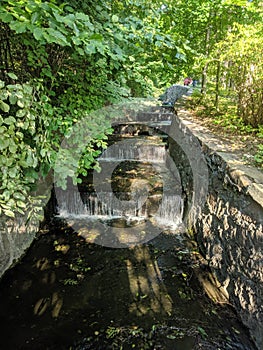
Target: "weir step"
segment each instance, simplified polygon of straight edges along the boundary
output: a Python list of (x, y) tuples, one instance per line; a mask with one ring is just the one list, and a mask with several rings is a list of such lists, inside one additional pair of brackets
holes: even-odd
[(136, 116), (138, 121), (154, 121), (156, 122), (161, 121), (173, 120), (171, 119), (175, 116), (174, 115), (173, 113), (169, 113), (147, 112), (142, 112), (144, 113), (140, 113)]
[(131, 113), (132, 114), (126, 113), (125, 117), (120, 120), (116, 120), (115, 123), (117, 123), (120, 121), (123, 123), (128, 122), (151, 122), (166, 121), (170, 121), (174, 118), (175, 114), (170, 112), (165, 113), (156, 111), (157, 112), (145, 111), (141, 111), (135, 114)]

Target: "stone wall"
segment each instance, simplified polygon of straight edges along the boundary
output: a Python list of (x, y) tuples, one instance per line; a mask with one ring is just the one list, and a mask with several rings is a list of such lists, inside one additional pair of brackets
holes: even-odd
[(52, 180), (51, 176), (45, 179), (45, 181), (39, 180), (37, 187), (37, 191), (31, 194), (36, 197), (41, 196), (39, 206), (43, 208), (43, 210), (37, 213), (41, 216), (37, 219), (31, 219), (27, 221), (27, 215), (22, 216), (18, 216), (14, 219), (9, 218), (1, 215), (0, 222), (0, 278), (4, 273), (4, 272), (10, 268), (14, 263), (18, 261), (25, 252), (30, 246), (36, 236), (36, 234), (39, 230), (40, 221), (44, 216), (44, 209), (50, 197), (51, 193), (52, 184)]
[(244, 324), (248, 326), (255, 341), (261, 350), (263, 346), (263, 332), (262, 293), (263, 281), (262, 250), (263, 236), (262, 232), (263, 218), (263, 186), (257, 183), (257, 179), (251, 177), (251, 173), (248, 169), (244, 172), (231, 166), (221, 157), (214, 154), (207, 154), (207, 160), (209, 164), (210, 174), (208, 200), (195, 225), (199, 246), (210, 267), (228, 296), (230, 302), (237, 310)]
[[(184, 125), (186, 137), (190, 143), (191, 135), (198, 140), (206, 160), (206, 166), (208, 170), (207, 189), (207, 200), (203, 203), (202, 208), (196, 208), (196, 215), (188, 224), (195, 234), (202, 254), (205, 258), (217, 280), (217, 284), (227, 297), (229, 302), (234, 306), (242, 321), (249, 329), (252, 337), (259, 349), (263, 349), (263, 250), (263, 173), (255, 168), (242, 165), (242, 156), (231, 153), (231, 145), (227, 145), (219, 140), (206, 129), (193, 122), (187, 112), (179, 108), (177, 120), (174, 124), (177, 128), (180, 123)], [(191, 172), (196, 173), (193, 167)], [(186, 171), (189, 178), (189, 170)]]

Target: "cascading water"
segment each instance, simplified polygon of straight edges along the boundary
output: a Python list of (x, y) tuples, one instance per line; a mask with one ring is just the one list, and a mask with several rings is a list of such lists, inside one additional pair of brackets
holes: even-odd
[[(65, 191), (61, 191), (56, 195), (61, 198), (58, 212), (61, 217), (74, 217), (74, 220), (86, 218), (86, 220), (98, 218), (107, 220), (115, 218), (119, 218), (129, 220), (134, 217), (141, 220), (146, 219), (157, 225), (166, 226), (174, 226), (182, 223), (183, 211), (183, 202), (180, 190), (180, 177), (171, 172), (167, 166), (167, 157), (169, 157), (162, 135), (148, 137), (138, 137), (130, 139), (122, 138), (125, 140), (110, 147), (104, 151), (99, 160), (102, 167), (107, 170), (109, 168), (115, 169), (112, 174), (106, 174), (111, 177), (102, 179), (99, 184), (99, 191), (86, 191), (85, 189), (71, 188)], [(147, 194), (142, 199), (142, 194), (146, 189)], [(120, 172), (115, 170), (119, 168)]]
[(170, 196), (164, 196), (161, 204), (159, 208), (158, 212), (156, 216), (156, 221), (163, 226), (168, 225), (172, 223), (176, 226), (182, 223), (183, 211), (184, 207), (183, 206), (183, 200), (181, 196), (177, 195), (174, 195)]
[(125, 143), (120, 147), (107, 150), (101, 155), (100, 160), (108, 161), (112, 161), (117, 160), (117, 161), (124, 160), (137, 160), (147, 162), (164, 163), (166, 159), (166, 155), (165, 144), (161, 143), (157, 145), (153, 143), (154, 144), (148, 144), (139, 139), (138, 143), (134, 142), (134, 138), (131, 146), (130, 142)]
[[(149, 214), (151, 209), (151, 202), (141, 203), (140, 199), (136, 200), (129, 200), (130, 208), (123, 208), (120, 200), (116, 197), (114, 193), (100, 193), (100, 198), (103, 198), (102, 202), (95, 194), (89, 193), (82, 193), (81, 198), (78, 192), (73, 191), (64, 194), (64, 206), (59, 209), (59, 215), (62, 217), (87, 218), (105, 218), (122, 217), (127, 218), (131, 217), (148, 218), (149, 215), (159, 223), (163, 225), (171, 225), (172, 223), (177, 224), (181, 221), (183, 213), (183, 201), (180, 195), (163, 196), (160, 202), (158, 209), (155, 215)], [(157, 198), (154, 194), (151, 198)]]
[[(129, 201), (130, 207), (125, 209), (121, 206), (121, 202), (113, 193), (105, 192), (104, 193), (100, 192), (99, 194), (100, 200), (95, 193), (81, 193), (81, 198), (79, 192), (73, 191), (71, 192), (65, 193), (64, 202), (64, 206), (59, 209), (60, 216), (91, 217), (109, 217), (140, 216), (147, 217), (147, 209), (142, 207), (140, 200), (136, 201), (133, 200)], [(137, 211), (138, 206), (141, 210)]]

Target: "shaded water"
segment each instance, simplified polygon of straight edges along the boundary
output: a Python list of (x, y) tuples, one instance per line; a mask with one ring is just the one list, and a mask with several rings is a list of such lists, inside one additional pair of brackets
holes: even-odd
[[(78, 189), (70, 188), (67, 192), (56, 193), (59, 198), (58, 213), (44, 229), (20, 263), (5, 274), (0, 283), (1, 349), (76, 349), (125, 349), (218, 350), (227, 349), (254, 350), (247, 331), (242, 325), (230, 305), (214, 304), (205, 294), (198, 280), (198, 273), (206, 274), (207, 266), (199, 255), (195, 243), (185, 237), (182, 220), (184, 204), (180, 186), (180, 178), (177, 172), (170, 172), (166, 165), (167, 152), (161, 138), (148, 137), (147, 146), (143, 150), (139, 147), (131, 149), (129, 142), (116, 154), (115, 148), (102, 157), (102, 163), (112, 163), (112, 176), (99, 178), (99, 192), (91, 173)], [(149, 139), (154, 145), (155, 150), (149, 149)], [(142, 137), (135, 141), (141, 144)]]
[(193, 247), (179, 235), (174, 236), (167, 232), (160, 235), (148, 243), (131, 248), (116, 249), (99, 246), (77, 235), (60, 221), (55, 220), (48, 231), (36, 241), (22, 261), (5, 275), (1, 282), (0, 316), (1, 322), (1, 349), (8, 349), (174, 349), (186, 350), (199, 349), (255, 349), (249, 339), (247, 331), (241, 324), (230, 306), (213, 304), (206, 296), (199, 284), (195, 272), (200, 263), (192, 258)]

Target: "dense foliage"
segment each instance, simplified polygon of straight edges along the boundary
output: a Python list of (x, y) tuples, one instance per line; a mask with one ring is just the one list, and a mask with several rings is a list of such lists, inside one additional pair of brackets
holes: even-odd
[[(165, 4), (159, 0), (149, 2), (145, 0), (104, 1), (20, 0), (2, 0), (0, 4), (0, 159), (0, 212), (12, 217), (17, 212), (23, 213), (28, 210), (34, 198), (29, 197), (37, 178), (46, 176), (54, 166), (62, 138), (68, 135), (77, 121), (88, 117), (91, 112), (129, 97), (145, 97), (153, 94), (156, 89), (161, 89), (179, 81), (187, 74), (202, 81), (202, 94), (210, 93), (215, 96), (214, 105), (219, 108), (219, 96), (227, 93), (237, 101), (237, 111), (245, 122), (255, 127), (262, 123), (262, 64), (260, 57), (262, 50), (262, 1), (228, 0), (205, 1), (201, 0), (177, 1), (168, 0)], [(96, 166), (96, 158), (101, 148), (106, 147), (107, 135), (111, 132), (110, 121), (105, 116), (97, 117), (95, 122), (91, 117), (89, 123), (90, 138), (86, 147), (86, 152), (80, 162), (79, 173), (85, 173), (86, 169)]]

